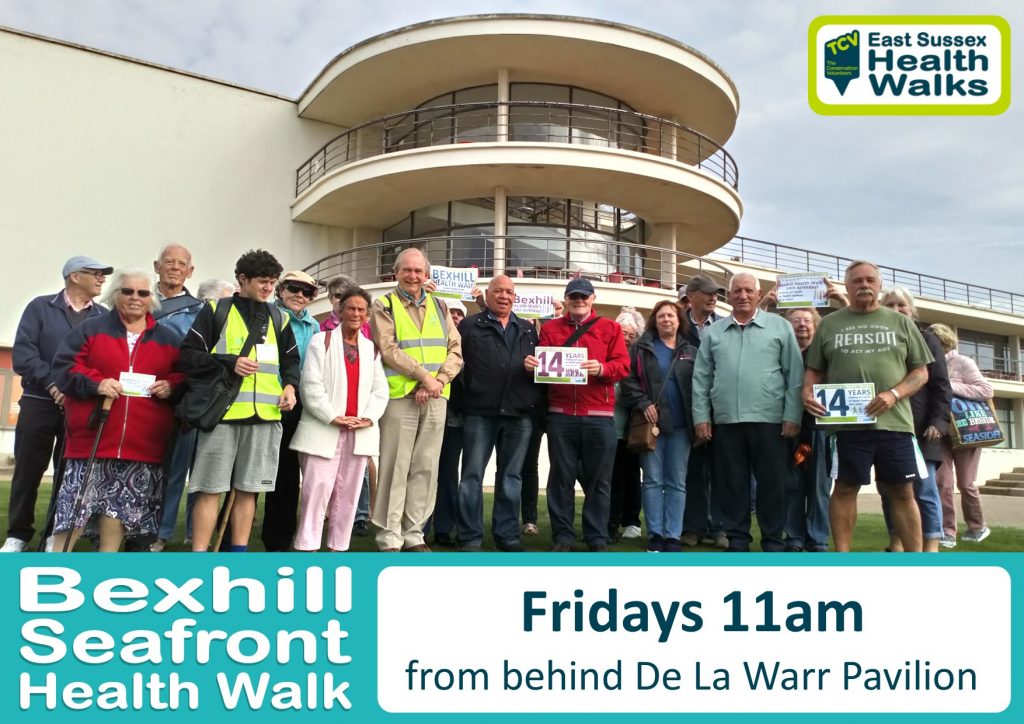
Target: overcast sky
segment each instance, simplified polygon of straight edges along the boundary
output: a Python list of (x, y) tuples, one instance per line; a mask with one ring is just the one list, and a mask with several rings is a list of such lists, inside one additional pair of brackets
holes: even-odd
[(903, 0), (849, 2), (812, 0), (626, 0), (475, 2), (453, 0), (372, 2), (345, 0), (0, 0), (0, 24), (137, 58), (295, 98), (335, 55), (363, 39), (409, 24), (448, 16), (496, 12), (526, 12), (589, 16), (632, 25), (668, 35), (708, 55), (732, 77), (739, 90), (741, 111), (734, 136), (724, 145), (738, 162), (745, 213), (740, 230), (741, 235), (848, 257), (866, 257), (885, 265), (1023, 293), (1021, 253), (1024, 219), (1024, 96), (1021, 92), (1024, 46), (1016, 40), (1013, 61), (1013, 103), (1008, 111), (996, 117), (825, 117), (816, 115), (807, 104), (807, 30), (812, 19), (823, 14), (995, 14), (1006, 18), (1018, 39), (1024, 31), (1024, 3), (1014, 0), (979, 1)]

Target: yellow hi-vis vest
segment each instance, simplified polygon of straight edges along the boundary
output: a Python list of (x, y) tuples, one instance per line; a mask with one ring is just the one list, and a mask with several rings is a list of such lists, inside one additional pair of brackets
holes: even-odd
[[(267, 334), (263, 344), (254, 345), (248, 356), (259, 363), (257, 372), (242, 379), (240, 390), (222, 419), (226, 421), (250, 419), (254, 417), (268, 421), (281, 420), (281, 413), (278, 403), (283, 390), (279, 375), (279, 356), (276, 325), (269, 308)], [(224, 329), (213, 350), (217, 354), (239, 354), (249, 336), (249, 329), (239, 310), (233, 305), (228, 314)], [(289, 318), (282, 314), (282, 329), (288, 324)], [(215, 313), (218, 301), (210, 301)], [(261, 354), (267, 358), (261, 359)]]
[[(418, 329), (396, 292), (387, 294), (383, 302), (386, 308), (390, 307), (395, 326), (395, 334), (399, 349), (417, 361), (435, 377), (448, 355), (447, 324), (436, 299), (429, 295), (424, 304), (424, 319), (422, 329)], [(418, 384), (418, 380), (407, 377), (402, 373), (385, 365), (385, 371), (388, 379), (390, 400), (401, 398), (411, 394)], [(445, 384), (441, 395), (447, 400), (450, 392), (450, 385)]]

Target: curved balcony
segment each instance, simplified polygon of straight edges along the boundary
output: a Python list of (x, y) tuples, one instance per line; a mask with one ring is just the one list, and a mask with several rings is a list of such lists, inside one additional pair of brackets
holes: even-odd
[(695, 167), (734, 189), (738, 190), (738, 168), (733, 158), (724, 148), (703, 134), (671, 121), (629, 110), (557, 102), (521, 101), (468, 103), (439, 106), (385, 116), (351, 128), (326, 144), (296, 170), (296, 196), (300, 195), (318, 180), (335, 170), (365, 159), (408, 150), (456, 144), (509, 142), (580, 145), (644, 153)]
[(328, 255), (303, 269), (325, 285), (333, 277), (344, 274), (364, 286), (394, 281), (393, 265), (399, 251), (411, 247), (421, 248), (434, 265), (458, 267), (477, 267), (479, 276), (486, 278), (500, 272), (514, 278), (562, 280), (579, 276), (604, 283), (673, 291), (698, 273), (707, 274), (726, 287), (733, 273), (727, 267), (715, 261), (688, 253), (605, 238), (596, 233), (577, 231), (574, 236), (491, 235), (484, 229), (465, 229), (461, 235), (409, 239), (362, 246)]

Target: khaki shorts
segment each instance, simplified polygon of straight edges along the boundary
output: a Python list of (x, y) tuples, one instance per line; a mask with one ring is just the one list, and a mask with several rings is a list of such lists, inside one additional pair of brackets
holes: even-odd
[(276, 421), (253, 424), (220, 424), (212, 432), (200, 432), (198, 436), (195, 464), (189, 480), (189, 492), (216, 493), (226, 492), (232, 487), (241, 492), (274, 492), (282, 434), (282, 424)]

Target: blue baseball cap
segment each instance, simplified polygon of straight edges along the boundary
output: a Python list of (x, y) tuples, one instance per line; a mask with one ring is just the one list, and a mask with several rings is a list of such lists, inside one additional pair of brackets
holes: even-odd
[(64, 265), (62, 271), (62, 276), (66, 279), (71, 273), (84, 270), (95, 271), (99, 271), (106, 275), (110, 275), (113, 271), (113, 267), (99, 262), (93, 258), (82, 255), (69, 258)]
[(581, 277), (570, 280), (565, 289), (564, 297), (568, 297), (572, 294), (584, 294), (587, 296), (591, 296), (595, 294), (595, 290), (590, 280)]

